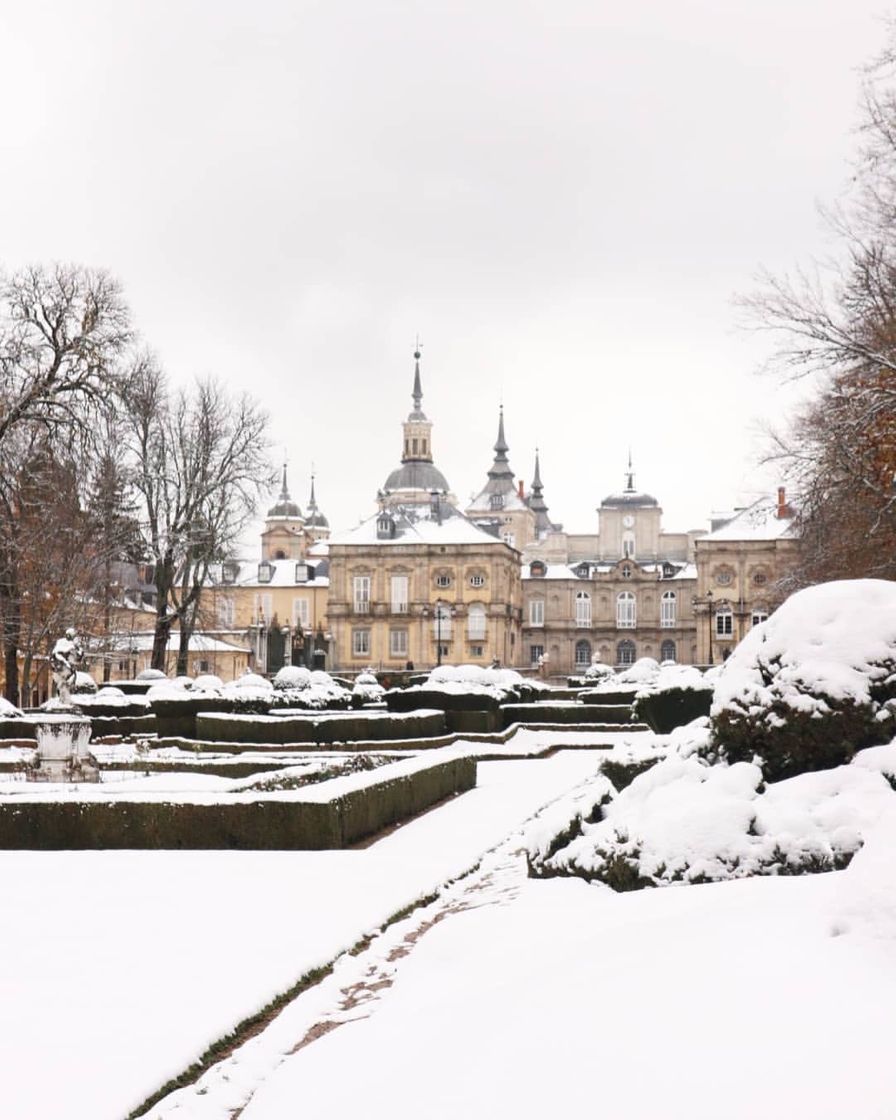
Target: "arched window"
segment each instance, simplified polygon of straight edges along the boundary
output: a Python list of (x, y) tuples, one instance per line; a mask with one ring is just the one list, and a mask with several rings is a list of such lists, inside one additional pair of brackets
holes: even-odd
[(676, 660), (676, 642), (667, 639), (662, 642), (661, 647), (661, 661), (664, 662), (668, 661), (675, 662)]
[(634, 593), (626, 591), (620, 593), (617, 597), (616, 622), (617, 628), (634, 628), (636, 624), (636, 601)]
[(634, 664), (636, 648), (634, 642), (630, 640), (623, 640), (618, 643), (616, 648), (617, 664), (626, 666)]
[(578, 670), (583, 670), (591, 664), (592, 648), (590, 642), (584, 639), (576, 642), (574, 654), (575, 662), (575, 668)]
[(591, 626), (592, 622), (592, 616), (591, 597), (589, 593), (583, 591), (576, 593), (575, 610), (575, 614), (576, 626), (582, 628)]
[(676, 593), (673, 591), (667, 591), (663, 593), (661, 601), (661, 613), (660, 624), (662, 628), (673, 628), (676, 624)]
[(635, 537), (634, 532), (623, 532), (622, 543), (622, 554), (625, 559), (635, 559)]
[(486, 635), (486, 610), (483, 604), (474, 603), (469, 606), (467, 616), (467, 638), (471, 641), (480, 641), (485, 639)]

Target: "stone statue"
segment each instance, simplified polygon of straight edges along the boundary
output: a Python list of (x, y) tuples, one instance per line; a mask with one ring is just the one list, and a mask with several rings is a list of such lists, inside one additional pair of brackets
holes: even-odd
[(71, 706), (70, 694), (75, 684), (78, 668), (84, 657), (84, 650), (74, 629), (68, 628), (63, 636), (56, 641), (50, 654), (49, 660), (60, 703), (66, 707)]

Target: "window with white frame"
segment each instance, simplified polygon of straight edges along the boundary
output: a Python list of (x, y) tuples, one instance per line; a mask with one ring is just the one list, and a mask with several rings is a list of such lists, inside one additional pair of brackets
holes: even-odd
[(661, 661), (664, 662), (668, 661), (672, 662), (676, 662), (676, 644), (674, 641), (667, 639), (662, 642), (661, 647)]
[(486, 611), (484, 605), (475, 603), (470, 605), (467, 615), (467, 636), (468, 640), (483, 640), (486, 636)]
[(575, 618), (576, 626), (582, 628), (591, 626), (592, 620), (592, 610), (591, 597), (589, 593), (583, 591), (576, 593), (575, 606)]
[(635, 660), (636, 647), (634, 642), (629, 640), (623, 640), (617, 644), (617, 665), (630, 665), (634, 664)]
[(235, 604), (233, 599), (229, 597), (223, 597), (218, 599), (217, 606), (217, 611), (219, 624), (224, 627), (233, 627), (235, 618)]
[(617, 628), (634, 628), (636, 625), (636, 601), (634, 593), (626, 591), (621, 593), (617, 596), (616, 613), (616, 624)]
[(307, 596), (295, 597), (293, 601), (292, 620), (294, 626), (299, 625), (303, 630), (309, 628), (310, 622), (310, 604)]
[(486, 581), (485, 576), (480, 573), (475, 573), (469, 577), (469, 585), (474, 588), (480, 588), (484, 586)]
[(529, 605), (529, 624), (533, 627), (543, 627), (544, 623), (544, 600), (540, 599), (532, 599)]
[(480, 644), (476, 645), (470, 645), (470, 657), (480, 657), (484, 656), (484, 646)]
[(408, 631), (405, 629), (390, 629), (390, 656), (398, 658), (406, 658), (408, 654)]
[(502, 532), (502, 540), (511, 547), (515, 547), (515, 536), (513, 532), (507, 531)]
[(355, 658), (362, 657), (368, 657), (370, 654), (370, 630), (366, 628), (355, 628), (352, 632), (352, 653)]
[(577, 670), (582, 670), (586, 668), (591, 664), (592, 654), (592, 647), (589, 641), (583, 639), (576, 642), (574, 649), (574, 663)]
[(436, 576), (435, 583), (438, 588), (449, 588), (452, 582), (450, 574), (445, 573), (441, 573)]
[(662, 628), (671, 628), (676, 626), (676, 613), (677, 597), (675, 591), (667, 591), (663, 593), (661, 600), (661, 611), (660, 624)]
[(530, 663), (533, 668), (539, 666), (539, 661), (543, 662), (544, 652), (544, 646), (540, 644), (532, 644), (530, 647)]
[(399, 613), (403, 614), (408, 612), (409, 578), (405, 575), (393, 575), (390, 580), (391, 602), (391, 609), (392, 613)]
[(370, 607), (371, 576), (353, 576), (353, 599), (354, 611), (357, 613), (365, 613), (369, 611)]
[(751, 626), (757, 626), (768, 619), (768, 612), (763, 609), (759, 608), (753, 610), (751, 614)]
[(635, 536), (633, 532), (624, 532), (622, 539), (622, 554), (625, 559), (635, 559)]
[(300, 583), (304, 583), (308, 582), (309, 576), (309, 569), (307, 563), (301, 561), (296, 564), (295, 573), (295, 582)]
[(715, 618), (715, 634), (719, 637), (728, 637), (733, 635), (733, 613), (731, 609), (726, 607), (722, 607), (716, 611)]

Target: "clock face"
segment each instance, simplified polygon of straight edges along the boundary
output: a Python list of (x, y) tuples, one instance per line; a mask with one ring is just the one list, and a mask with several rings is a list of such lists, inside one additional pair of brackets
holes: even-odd
[(627, 528), (631, 528), (634, 524), (634, 516), (628, 514), (623, 517), (623, 525)]

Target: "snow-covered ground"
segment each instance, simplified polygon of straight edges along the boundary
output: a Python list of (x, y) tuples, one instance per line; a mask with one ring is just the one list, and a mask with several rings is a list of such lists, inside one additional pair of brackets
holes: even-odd
[[(480, 786), (360, 851), (313, 853), (177, 852), (0, 853), (5, 909), (0, 945), (2, 1115), (39, 1119), (72, 1115), (117, 1120), (242, 1018), (380, 925), (396, 911), (481, 862), (477, 870), (445, 887), (435, 901), (374, 937), (366, 951), (340, 959), (332, 976), (291, 1002), (271, 1024), (189, 1087), (161, 1101), (149, 1115), (157, 1120), (286, 1120), (297, 1115), (380, 1118), (606, 1115), (616, 1120), (797, 1120), (890, 1120), (896, 1113), (896, 1069), (891, 1060), (892, 1009), (896, 1003), (896, 798), (880, 775), (889, 771), (889, 747), (852, 764), (855, 797), (874, 778), (874, 797), (856, 818), (864, 844), (845, 871), (799, 877), (754, 878), (624, 893), (576, 879), (527, 880), (523, 826), (541, 807), (583, 789), (608, 752), (567, 749), (550, 758), (480, 763)], [(622, 762), (658, 754), (687, 758), (687, 735), (666, 736), (619, 734), (611, 755)], [(532, 732), (531, 748), (555, 741), (559, 733)]]
[(0, 1050), (4, 1055), (0, 1077), (0, 1115), (40, 1120), (72, 1116), (119, 1120), (166, 1080), (182, 1071), (213, 1041), (310, 970), (329, 961), (397, 911), (468, 869), (536, 810), (597, 770), (600, 753), (574, 750), (543, 760), (480, 763), (478, 787), (363, 850), (306, 853), (145, 851), (0, 852), (3, 911), (0, 933)]

